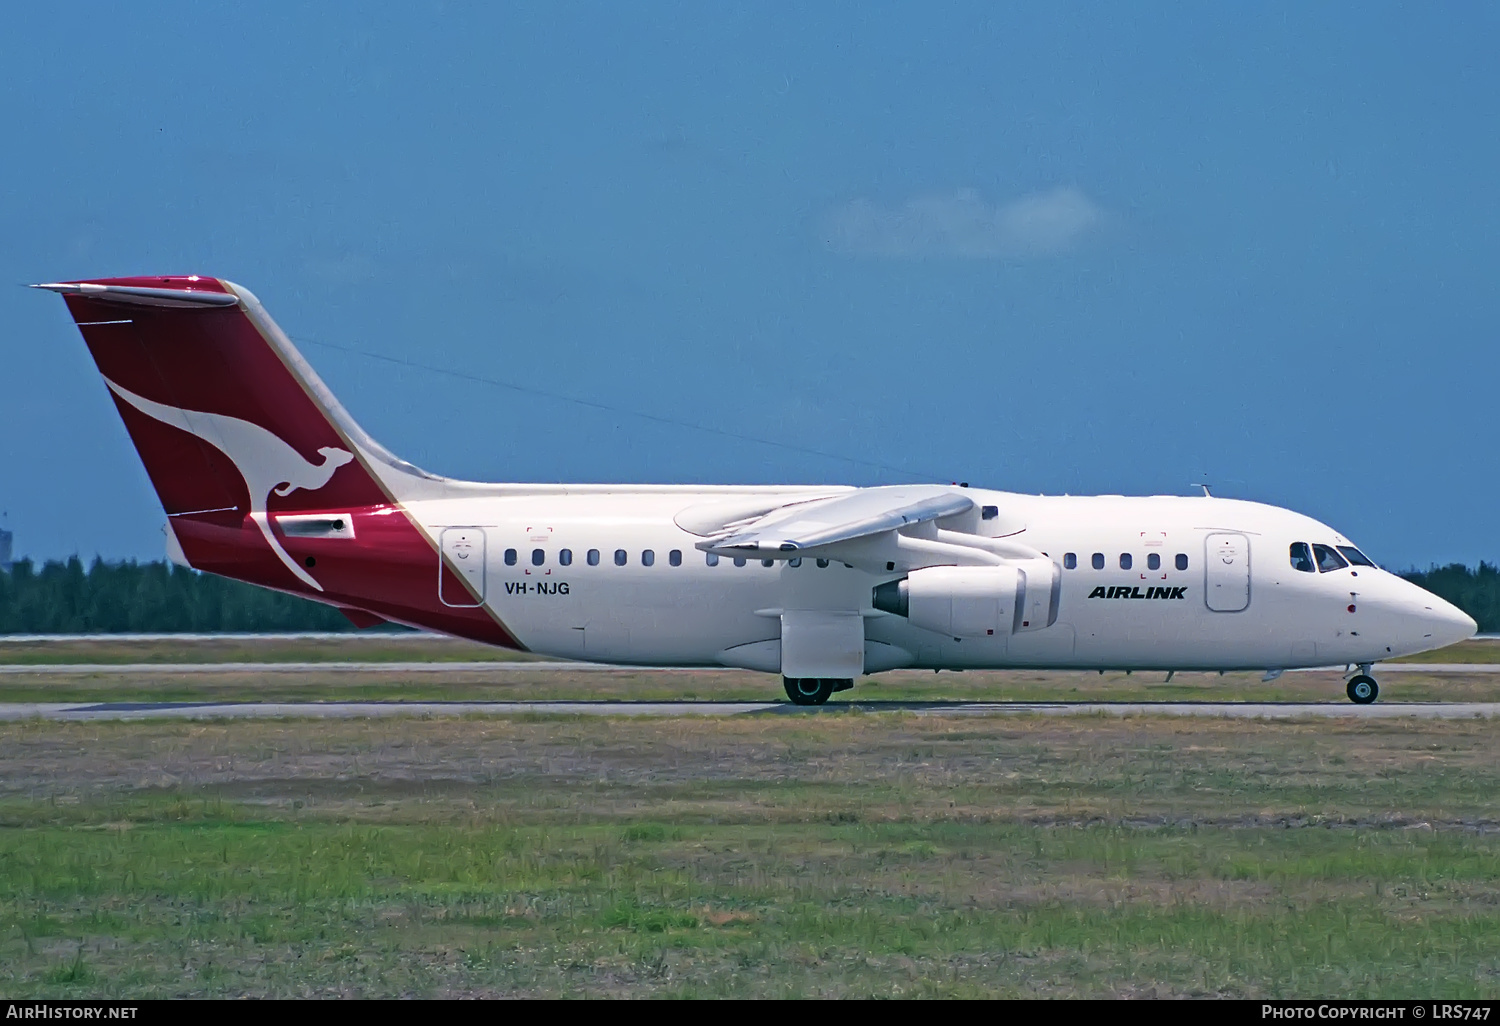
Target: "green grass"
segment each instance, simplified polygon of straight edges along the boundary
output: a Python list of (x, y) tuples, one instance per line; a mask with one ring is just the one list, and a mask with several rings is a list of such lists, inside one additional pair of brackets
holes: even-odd
[[(1500, 859), (1491, 843), (1388, 833), (1355, 839), (1318, 831), (1141, 829), (1084, 827), (1044, 830), (1008, 825), (813, 824), (797, 829), (698, 824), (678, 829), (676, 841), (639, 842), (608, 824), (562, 826), (291, 824), (258, 830), (211, 814), (190, 814), (177, 824), (145, 824), (126, 831), (49, 830), (3, 849), (10, 876), (25, 892), (5, 895), (29, 953), (10, 946), (12, 995), (349, 992), (417, 995), (472, 992), (577, 993), (641, 988), (684, 995), (747, 994), (936, 995), (1117, 993), (1138, 981), (1164, 994), (1374, 994), (1390, 997), (1493, 995), (1500, 947), (1494, 910), (1474, 906), (1474, 893), (1492, 894)], [(998, 876), (1017, 893), (974, 904), (962, 892), (982, 864), (988, 890)], [(743, 852), (743, 867), (729, 871), (723, 852)], [(1147, 883), (1185, 895), (1162, 900)], [(716, 873), (689, 866), (706, 854)]]
[(1500, 820), (1494, 812), (1500, 750), (1489, 723), (1241, 724), (1154, 719), (1077, 722), (854, 715), (702, 721), (432, 721), (198, 724), (11, 724), (0, 728), (0, 989), (9, 997), (227, 995), (1098, 996), (1147, 995), (1489, 997), (1500, 995)]

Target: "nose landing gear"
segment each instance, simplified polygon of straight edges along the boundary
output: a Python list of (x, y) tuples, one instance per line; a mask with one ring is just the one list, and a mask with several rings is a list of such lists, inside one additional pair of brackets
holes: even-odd
[(1357, 704), (1371, 704), (1377, 699), (1379, 692), (1378, 684), (1370, 674), (1371, 664), (1366, 663), (1358, 665), (1359, 672), (1347, 681), (1346, 692), (1350, 700)]

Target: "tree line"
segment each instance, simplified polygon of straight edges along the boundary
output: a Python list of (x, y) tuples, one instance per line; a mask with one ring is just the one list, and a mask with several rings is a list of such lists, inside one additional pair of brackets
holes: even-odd
[(29, 560), (16, 561), (9, 575), (0, 571), (0, 634), (351, 631), (355, 627), (335, 608), (290, 595), (191, 570), (166, 562), (106, 562), (98, 557), (86, 568), (76, 556), (65, 561), (48, 561), (38, 568)]
[[(107, 633), (349, 631), (355, 628), (334, 607), (162, 562), (106, 562), (98, 557), (87, 567), (76, 556), (65, 561), (48, 561), (38, 568), (29, 559), (15, 563), (9, 575), (0, 571), (0, 633)], [(1476, 569), (1458, 563), (1402, 573), (1403, 577), (1457, 605), (1476, 619), (1482, 632), (1500, 632), (1500, 568), (1482, 561)]]

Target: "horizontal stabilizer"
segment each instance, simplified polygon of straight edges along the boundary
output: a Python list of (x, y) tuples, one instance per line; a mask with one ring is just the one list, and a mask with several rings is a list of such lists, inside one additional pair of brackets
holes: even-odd
[(183, 309), (236, 306), (240, 301), (238, 296), (221, 290), (217, 281), (212, 279), (201, 279), (200, 287), (166, 288), (85, 282), (69, 283), (43, 283), (30, 286), (67, 295), (76, 295), (126, 304)]

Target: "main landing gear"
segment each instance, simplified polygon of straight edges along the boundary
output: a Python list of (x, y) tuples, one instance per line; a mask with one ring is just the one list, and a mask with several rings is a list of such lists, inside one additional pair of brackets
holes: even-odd
[(824, 704), (833, 693), (853, 688), (854, 681), (850, 679), (815, 678), (795, 678), (783, 677), (784, 687), (789, 700), (795, 705), (811, 706)]
[(1364, 705), (1373, 703), (1378, 698), (1379, 690), (1376, 680), (1370, 674), (1371, 665), (1367, 663), (1358, 665), (1359, 673), (1349, 679), (1347, 683), (1346, 692), (1350, 700), (1354, 703)]

